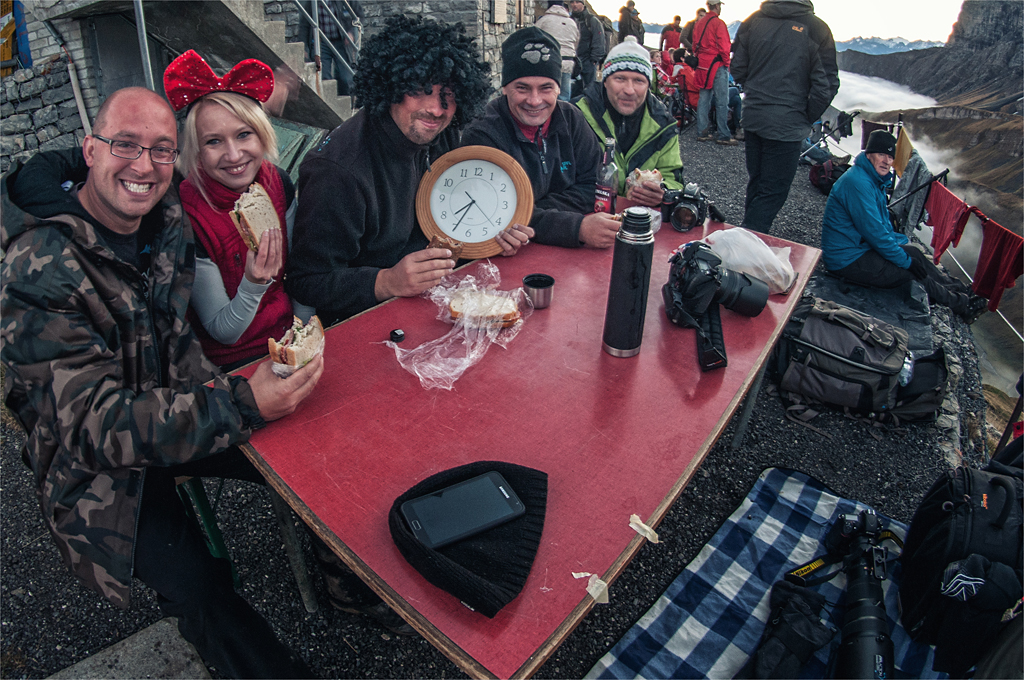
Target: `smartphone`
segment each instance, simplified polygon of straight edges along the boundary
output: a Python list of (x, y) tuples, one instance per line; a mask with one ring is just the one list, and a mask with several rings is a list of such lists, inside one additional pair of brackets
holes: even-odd
[(415, 537), (430, 549), (437, 549), (517, 518), (525, 513), (525, 507), (503, 476), (497, 472), (490, 472), (429, 494), (406, 501), (401, 506), (400, 510)]

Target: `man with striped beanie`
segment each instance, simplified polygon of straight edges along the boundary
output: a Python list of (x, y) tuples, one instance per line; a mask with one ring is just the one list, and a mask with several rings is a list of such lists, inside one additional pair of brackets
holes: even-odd
[[(653, 70), (648, 51), (629, 35), (625, 40), (610, 51), (602, 68), (603, 82), (593, 82), (576, 101), (591, 127), (601, 140), (611, 137), (616, 140), (615, 161), (618, 167), (617, 185), (618, 193), (639, 204), (654, 207), (661, 205), (665, 188), (681, 189), (683, 185), (683, 166), (679, 149), (677, 122), (662, 103), (650, 93)], [(627, 178), (637, 170), (659, 170), (663, 182), (647, 180), (632, 185), (627, 192)]]

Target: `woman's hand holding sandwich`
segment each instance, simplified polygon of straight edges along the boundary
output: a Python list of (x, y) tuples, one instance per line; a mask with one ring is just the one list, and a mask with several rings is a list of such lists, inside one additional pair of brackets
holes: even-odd
[(282, 243), (283, 236), (281, 229), (272, 229), (264, 232), (261, 237), (258, 252), (250, 250), (246, 254), (245, 276), (250, 282), (262, 285), (268, 284), (279, 275), (283, 266)]
[(279, 378), (272, 372), (270, 360), (260, 364), (253, 375), (248, 381), (262, 418), (269, 422), (291, 414), (297, 407), (313, 390), (324, 370), (323, 355), (317, 355), (304, 366), (298, 369), (288, 378)]

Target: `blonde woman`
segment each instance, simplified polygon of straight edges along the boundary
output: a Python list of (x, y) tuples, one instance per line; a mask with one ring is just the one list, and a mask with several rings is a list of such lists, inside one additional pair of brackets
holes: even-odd
[[(191, 221), (196, 239), (196, 277), (191, 302), (192, 321), (207, 357), (228, 371), (266, 354), (268, 337), (280, 338), (292, 324), (293, 313), (306, 321), (314, 310), (293, 303), (285, 293), (282, 280), (296, 207), (294, 186), (285, 172), (273, 164), (277, 157), (276, 135), (262, 106), (274, 89), (274, 74), (267, 65), (252, 59), (241, 62), (220, 79), (197, 53), (190, 50), (172, 62), (164, 73), (165, 92), (176, 111), (189, 106), (182, 133), (179, 169), (186, 178), (180, 186), (182, 204)], [(270, 197), (283, 229), (264, 232), (256, 253), (246, 246), (229, 215), (237, 200), (255, 181), (262, 185)]]

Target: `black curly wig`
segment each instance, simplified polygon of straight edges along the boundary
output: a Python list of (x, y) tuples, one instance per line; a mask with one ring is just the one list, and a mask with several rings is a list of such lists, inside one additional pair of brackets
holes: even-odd
[(463, 23), (452, 24), (419, 17), (394, 16), (388, 19), (382, 29), (363, 43), (354, 76), (354, 104), (377, 116), (389, 111), (392, 104), (400, 103), (406, 94), (421, 91), (431, 93), (432, 85), (441, 84), (451, 90), (457, 109), (452, 125), (459, 126), (479, 115), (491, 92), (490, 67), (479, 58), (475, 43), (466, 33)]

